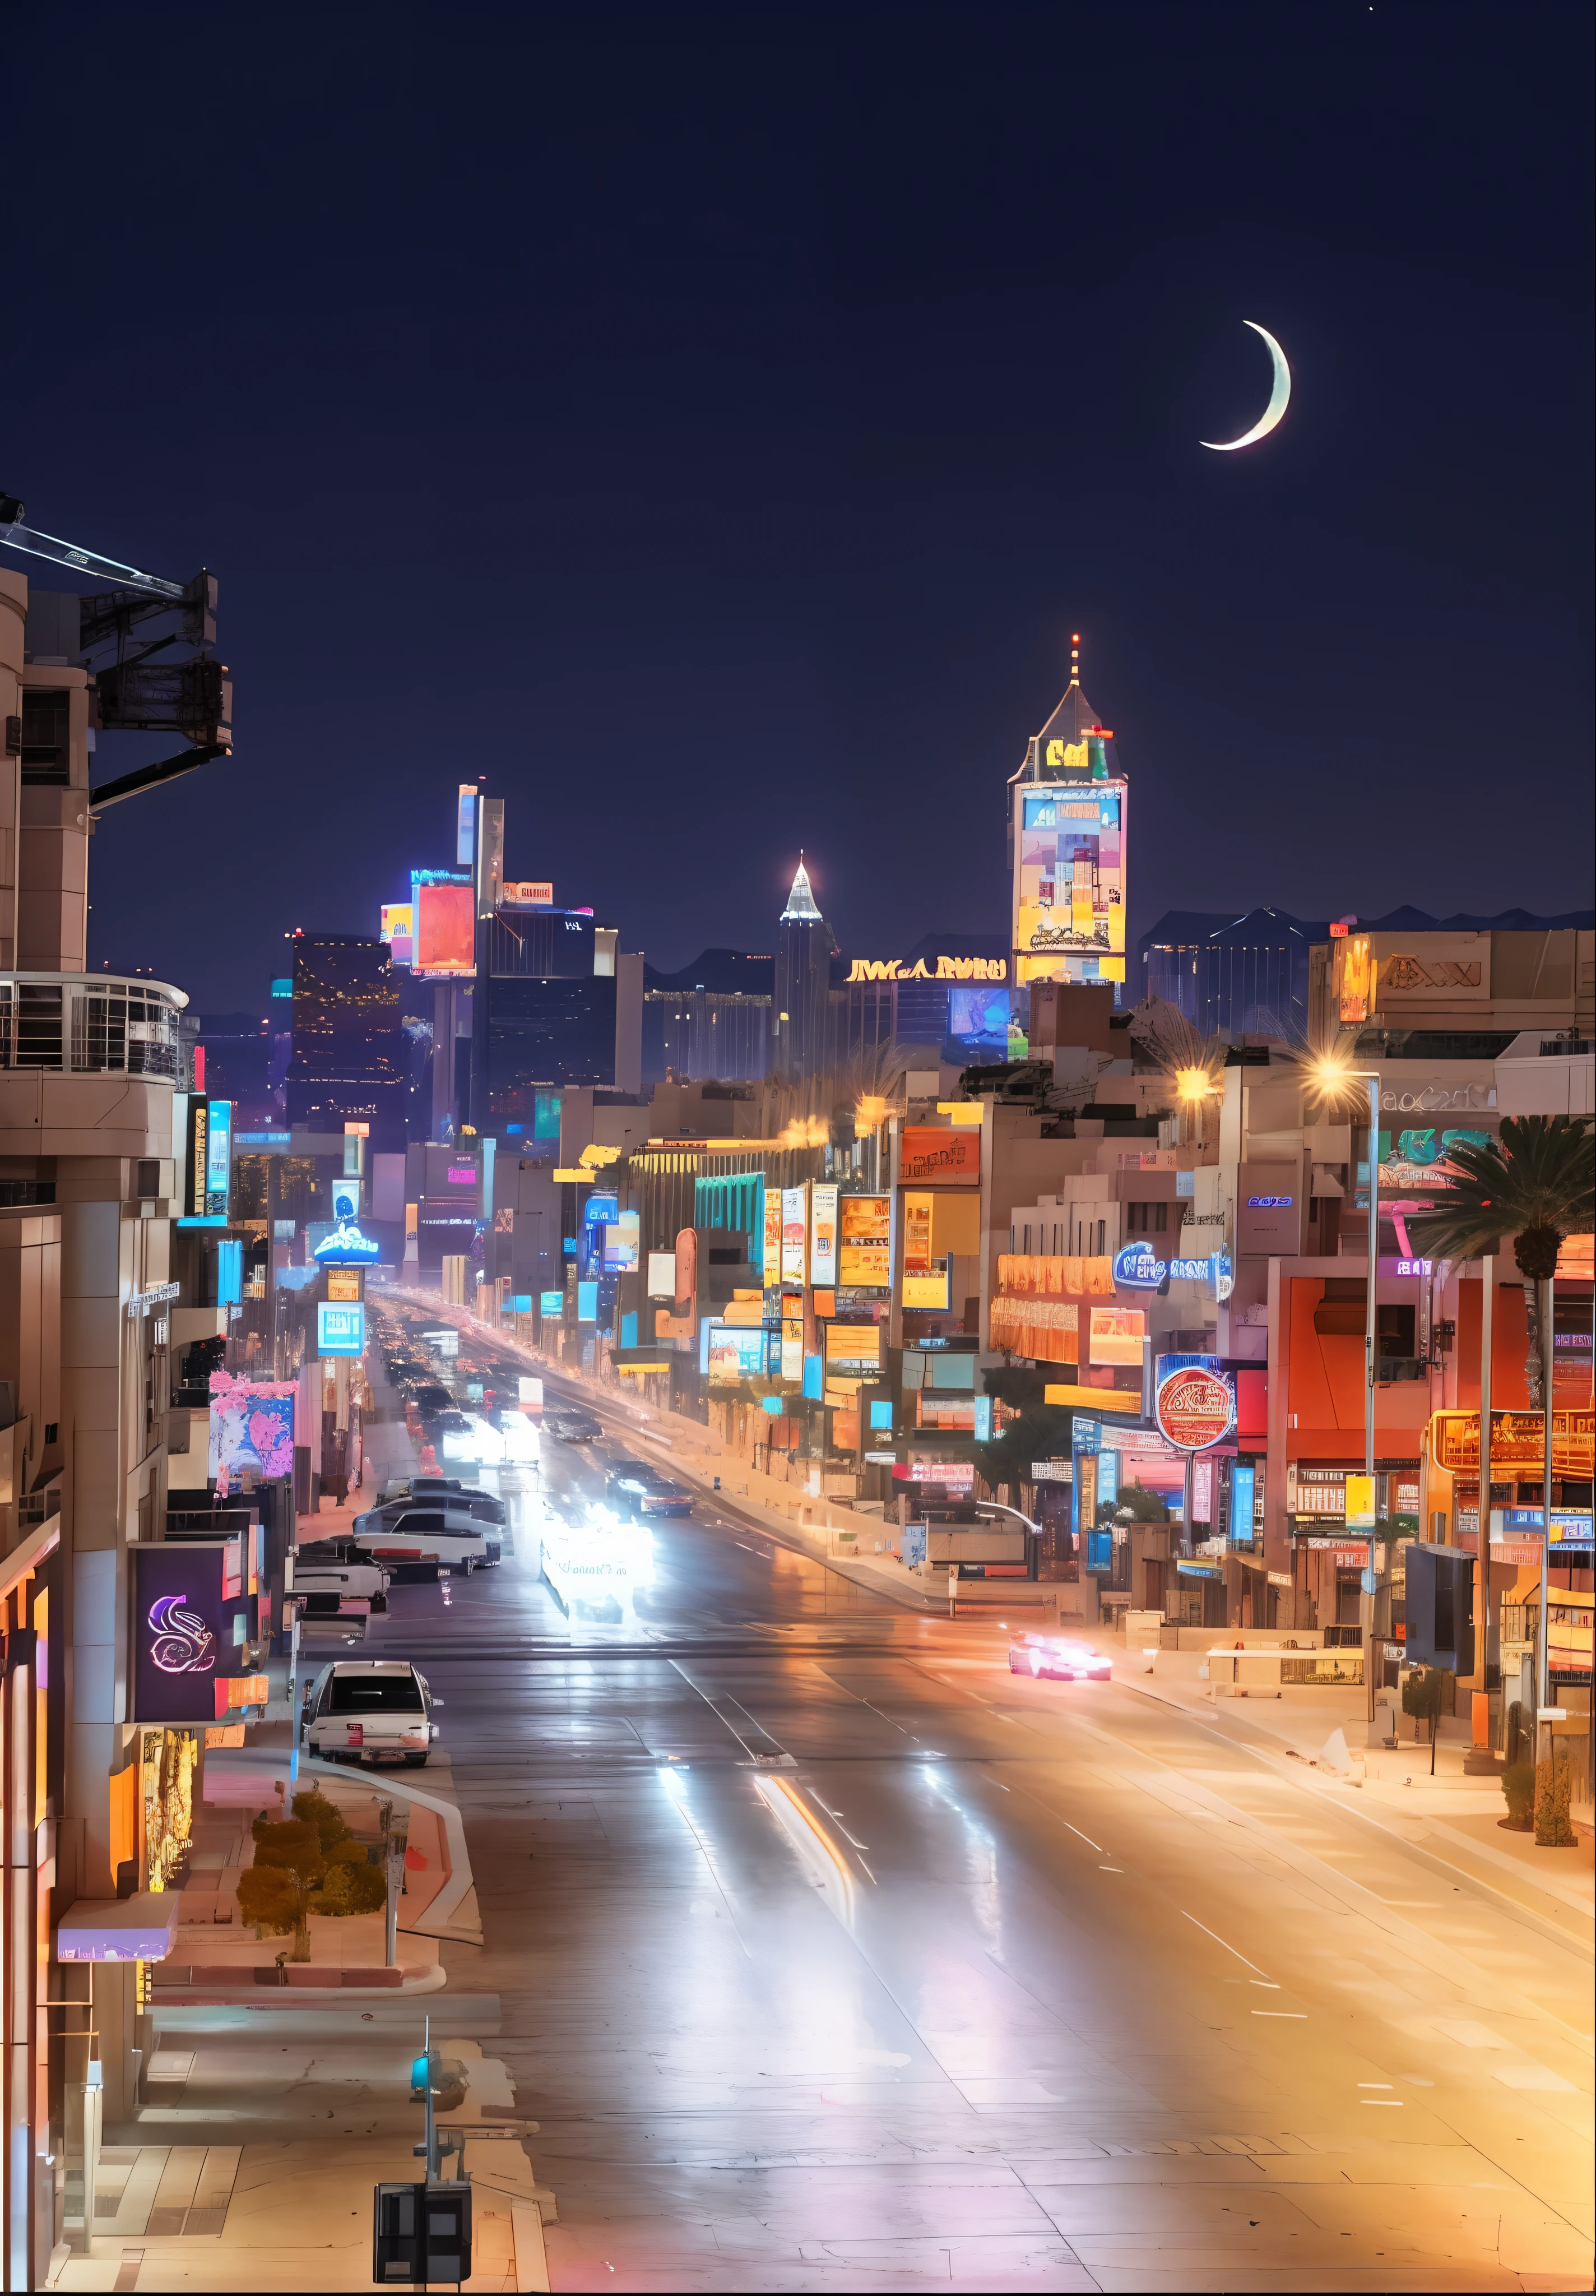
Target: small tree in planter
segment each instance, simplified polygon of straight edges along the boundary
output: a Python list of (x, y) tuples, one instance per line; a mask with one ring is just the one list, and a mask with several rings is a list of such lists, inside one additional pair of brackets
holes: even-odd
[(1502, 1784), (1508, 1808), (1508, 1816), (1498, 1823), (1506, 1830), (1532, 1831), (1534, 1827), (1536, 1779), (1535, 1764), (1528, 1761), (1513, 1761), (1505, 1766), (1502, 1775)]
[(309, 1917), (313, 1912), (340, 1917), (379, 1909), (386, 1902), (386, 1879), (381, 1868), (369, 1865), (364, 1846), (355, 1839), (337, 1807), (317, 1790), (294, 1796), (291, 1818), (281, 1822), (258, 1818), (251, 1830), (256, 1846), (254, 1864), (241, 1874), (237, 1890), (241, 1917), (271, 1935), (293, 1935), (294, 1944), (289, 1958), (298, 1964), (310, 1961)]
[(1571, 1768), (1566, 1757), (1559, 1762), (1556, 1756), (1556, 1734), (1551, 1735), (1548, 1756), (1535, 1764), (1535, 1836), (1537, 1846), (1566, 1847), (1577, 1846), (1571, 1821)]
[(1446, 1694), (1453, 1678), (1448, 1669), (1429, 1667), (1410, 1670), (1403, 1677), (1403, 1711), (1415, 1718), (1416, 1722), (1428, 1720), (1431, 1758), (1430, 1775), (1435, 1775), (1436, 1735), (1439, 1717), (1448, 1701)]

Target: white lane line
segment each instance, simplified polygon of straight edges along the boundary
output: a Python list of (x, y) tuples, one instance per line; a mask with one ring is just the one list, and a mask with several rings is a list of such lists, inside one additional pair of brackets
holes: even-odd
[(1359, 2100), (1362, 2105), (1394, 2109), (1403, 2109), (1405, 2102), (1400, 2099), (1378, 2098), (1363, 2097)]
[(870, 1880), (875, 1885), (877, 1878), (862, 1856), (858, 1861)]
[(1243, 1961), (1244, 1965), (1256, 1971), (1261, 1975), (1258, 1965), (1255, 1964), (1212, 1931), (1184, 1909), (1181, 1909), (1184, 1918), (1192, 1921), (1193, 1924), (1202, 1930), (1235, 1957)]
[(1100, 1866), (1100, 1870), (1109, 1873), (1117, 1874), (1123, 1874), (1124, 1870), (1106, 1865)]
[(1068, 1821), (1060, 1820), (1070, 1831), (1075, 1833), (1101, 1857), (1104, 1854), (1103, 1846), (1098, 1844)]
[(1264, 2011), (1256, 2009), (1248, 2013), (1256, 2017), (1306, 2021), (1307, 2013), (1289, 2013)]

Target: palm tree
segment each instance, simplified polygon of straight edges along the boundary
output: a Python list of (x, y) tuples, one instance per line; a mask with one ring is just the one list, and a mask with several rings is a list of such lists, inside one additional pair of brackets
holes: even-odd
[(1409, 1232), (1421, 1253), (1461, 1260), (1495, 1252), (1503, 1234), (1511, 1234), (1515, 1259), (1524, 1283), (1530, 1340), (1526, 1374), (1533, 1405), (1550, 1409), (1550, 1399), (1543, 1395), (1543, 1333), (1551, 1326), (1553, 1278), (1564, 1236), (1590, 1229), (1596, 1216), (1596, 1149), (1587, 1117), (1503, 1119), (1499, 1141), (1460, 1144), (1448, 1150), (1449, 1160), (1457, 1174), (1442, 1203), (1409, 1221)]

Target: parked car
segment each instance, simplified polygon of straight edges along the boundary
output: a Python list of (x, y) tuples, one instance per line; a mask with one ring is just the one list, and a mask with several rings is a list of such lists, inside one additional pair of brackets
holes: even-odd
[(388, 1609), (389, 1570), (348, 1541), (326, 1542), (308, 1541), (295, 1548), (287, 1558), (285, 1592), (307, 1595), (334, 1595), (341, 1601), (366, 1599), (374, 1613)]
[(508, 1522), (504, 1502), (497, 1496), (454, 1478), (417, 1475), (406, 1481), (393, 1481), (385, 1486), (381, 1505), (385, 1513), (390, 1506), (399, 1512), (416, 1503), (442, 1504), (454, 1512), (468, 1511), (478, 1521), (501, 1528)]
[(572, 1443), (590, 1441), (602, 1438), (602, 1426), (593, 1414), (577, 1407), (556, 1406), (544, 1412), (543, 1424), (544, 1431), (561, 1440)]
[(374, 1511), (356, 1520), (351, 1537), (358, 1548), (392, 1570), (403, 1566), (454, 1570), (467, 1576), (472, 1570), (500, 1562), (502, 1545), (496, 1528), (480, 1523), (463, 1510), (422, 1504), (390, 1517), (387, 1511)]
[(1112, 1679), (1111, 1661), (1083, 1644), (1066, 1637), (1027, 1632), (1011, 1638), (1009, 1653), (1010, 1671), (1055, 1679), (1107, 1681)]
[(435, 1702), (423, 1676), (407, 1660), (342, 1660), (323, 1669), (307, 1693), (303, 1715), (311, 1755), (339, 1763), (354, 1764), (398, 1758), (408, 1767), (424, 1767), (438, 1728), (431, 1718)]

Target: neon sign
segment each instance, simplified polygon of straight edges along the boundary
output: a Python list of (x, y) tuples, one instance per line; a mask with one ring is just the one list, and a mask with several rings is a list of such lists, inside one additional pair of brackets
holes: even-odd
[(1115, 1257), (1112, 1272), (1113, 1282), (1117, 1286), (1136, 1289), (1158, 1290), (1172, 1271), (1169, 1265), (1158, 1258), (1149, 1246), (1133, 1243), (1123, 1246)]
[(854, 958), (847, 981), (920, 980), (1005, 981), (1009, 974), (1006, 958), (958, 958), (938, 955), (932, 968), (921, 958), (910, 966), (897, 960), (880, 961)]
[(1289, 1209), (1292, 1207), (1294, 1199), (1289, 1195), (1252, 1195), (1248, 1198), (1248, 1209)]
[(178, 1607), (188, 1601), (187, 1594), (160, 1596), (151, 1605), (147, 1623), (152, 1638), (149, 1653), (152, 1662), (161, 1672), (170, 1675), (211, 1672), (215, 1665), (215, 1636), (201, 1617), (193, 1611)]

